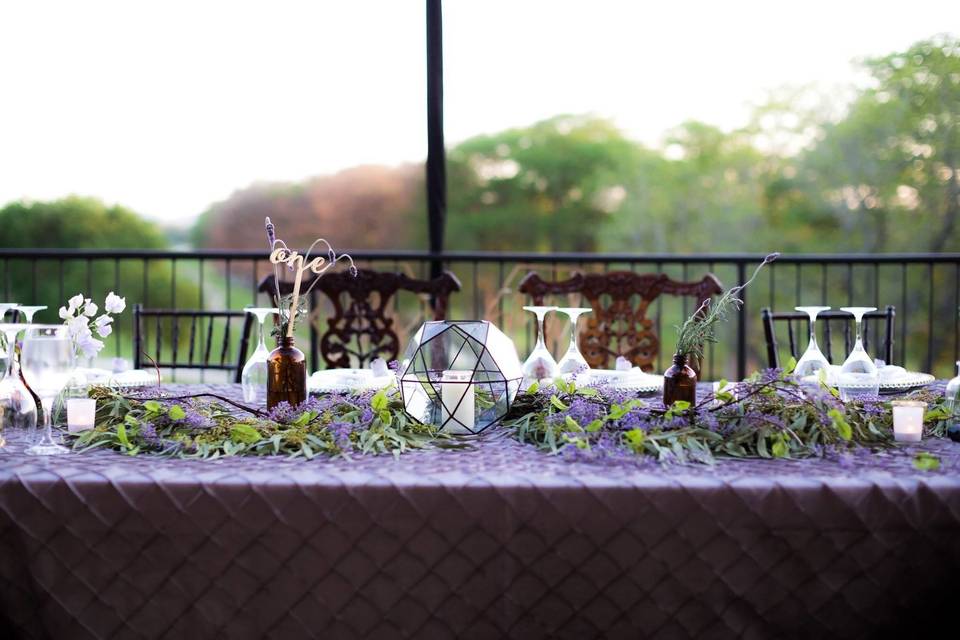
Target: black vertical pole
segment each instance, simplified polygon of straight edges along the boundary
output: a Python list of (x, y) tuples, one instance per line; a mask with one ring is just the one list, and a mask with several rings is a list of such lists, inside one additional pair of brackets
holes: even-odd
[(431, 277), (437, 277), (442, 273), (443, 267), (442, 259), (438, 256), (443, 252), (445, 222), (447, 203), (445, 153), (443, 122), (443, 71), (442, 48), (442, 19), (441, 0), (426, 0), (427, 77), (427, 115), (428, 149), (426, 168), (426, 187), (429, 234), (429, 249), (432, 255), (430, 269)]

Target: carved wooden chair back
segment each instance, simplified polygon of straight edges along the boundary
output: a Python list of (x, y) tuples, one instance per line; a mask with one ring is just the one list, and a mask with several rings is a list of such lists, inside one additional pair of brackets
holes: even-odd
[(576, 293), (585, 297), (593, 311), (582, 320), (578, 346), (591, 368), (612, 368), (617, 356), (623, 356), (647, 372), (653, 369), (660, 349), (660, 338), (657, 334), (655, 319), (648, 317), (649, 306), (661, 295), (689, 296), (697, 306), (704, 300), (723, 292), (722, 285), (712, 273), (695, 282), (681, 282), (673, 280), (665, 274), (638, 274), (631, 271), (615, 271), (607, 273), (577, 273), (567, 280), (546, 281), (535, 272), (529, 273), (520, 284), (519, 291), (530, 296), (536, 305), (543, 305), (546, 296)]
[[(310, 294), (311, 314), (311, 365), (317, 369), (321, 356), (326, 368), (366, 367), (370, 361), (378, 357), (390, 361), (398, 358), (402, 347), (393, 311), (394, 297), (403, 290), (432, 300), (432, 319), (445, 320), (451, 294), (460, 290), (461, 285), (453, 273), (446, 271), (436, 278), (429, 280), (416, 279), (400, 273), (359, 269), (355, 277), (348, 272), (333, 272), (323, 275)], [(332, 304), (332, 312), (322, 333), (316, 328), (320, 325), (318, 293), (322, 293)], [(272, 273), (260, 283), (259, 291), (276, 296), (274, 277)], [(280, 292), (285, 295), (291, 292), (293, 283), (280, 280)], [(302, 282), (301, 291), (307, 291), (313, 280)]]
[[(242, 369), (247, 359), (255, 317), (242, 311), (181, 310), (147, 309), (138, 304), (134, 306), (134, 369), (159, 367), (167, 369), (220, 370), (230, 372), (230, 380), (240, 383)], [(234, 353), (234, 341), (239, 333), (239, 343)], [(154, 359), (153, 363), (144, 354)]]

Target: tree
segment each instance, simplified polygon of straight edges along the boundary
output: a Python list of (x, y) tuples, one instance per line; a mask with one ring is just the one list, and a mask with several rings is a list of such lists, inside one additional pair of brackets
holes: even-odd
[(73, 196), (49, 202), (12, 202), (0, 210), (0, 245), (9, 248), (146, 248), (165, 248), (167, 241), (157, 225), (144, 220), (135, 213), (119, 205), (108, 206), (97, 199)]
[[(121, 260), (114, 263), (100, 260), (89, 262), (82, 258), (55, 260), (37, 260), (29, 256), (23, 259), (7, 259), (0, 283), (7, 294), (7, 299), (24, 304), (46, 305), (49, 309), (38, 316), (39, 321), (58, 321), (56, 311), (72, 295), (81, 292), (100, 303), (110, 290), (126, 297), (128, 305), (146, 302), (152, 307), (193, 306), (199, 299), (198, 288), (181, 276), (176, 283), (176, 292), (171, 291), (171, 268), (168, 262), (151, 262), (149, 270), (144, 273), (144, 262), (139, 258)], [(120, 205), (108, 206), (94, 198), (72, 196), (59, 200), (47, 202), (12, 202), (0, 210), (0, 245), (9, 248), (120, 249), (162, 249), (167, 247), (167, 241), (159, 227)], [(132, 314), (126, 313), (115, 321), (115, 329), (122, 331), (127, 341), (121, 344), (125, 352), (131, 345)]]
[(290, 247), (305, 248), (318, 237), (324, 237), (339, 249), (409, 248), (425, 226), (423, 169), (415, 164), (400, 167), (362, 166), (345, 170), (333, 175), (316, 177), (300, 183), (260, 183), (234, 193), (224, 201), (215, 204), (199, 218), (192, 233), (198, 247), (230, 249), (267, 249), (263, 217), (271, 216), (279, 235)]
[(472, 138), (451, 149), (448, 155), (449, 203), (447, 243), (450, 248), (500, 250), (519, 249), (543, 251), (593, 251), (598, 248), (597, 231), (622, 200), (622, 178), (636, 146), (608, 121), (594, 117), (563, 115), (530, 126)]
[[(937, 252), (960, 247), (960, 175), (960, 40), (945, 35), (915, 44), (906, 51), (868, 60), (864, 64), (875, 80), (875, 86), (861, 93), (852, 103), (846, 115), (838, 122), (823, 125), (822, 139), (800, 159), (800, 179), (813, 200), (833, 212), (849, 239), (857, 238), (864, 251), (925, 250)], [(910, 234), (891, 233), (891, 227), (910, 223)]]

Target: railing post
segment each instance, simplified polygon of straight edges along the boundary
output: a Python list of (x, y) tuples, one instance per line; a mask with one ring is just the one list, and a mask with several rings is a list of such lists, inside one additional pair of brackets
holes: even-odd
[[(748, 313), (746, 289), (741, 289), (740, 293), (740, 297), (743, 301), (743, 305), (741, 311), (738, 315), (737, 340), (737, 376), (739, 380), (743, 380), (746, 376), (747, 332)], [(737, 265), (737, 274), (738, 286), (744, 285), (746, 281), (746, 264), (741, 260)]]
[[(427, 82), (427, 124), (428, 146), (426, 166), (426, 179), (429, 249), (432, 256), (430, 262), (430, 274), (433, 279), (440, 276), (443, 269), (442, 258), (447, 201), (446, 184), (446, 165), (443, 120), (443, 66), (442, 43), (442, 19), (441, 0), (426, 0)], [(431, 299), (431, 307), (435, 303)]]

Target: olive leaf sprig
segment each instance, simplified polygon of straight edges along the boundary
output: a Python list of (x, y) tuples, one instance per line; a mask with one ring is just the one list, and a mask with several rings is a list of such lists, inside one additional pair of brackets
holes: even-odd
[(775, 261), (781, 255), (775, 252), (767, 255), (757, 267), (749, 280), (725, 292), (717, 299), (716, 303), (712, 303), (710, 298), (705, 299), (696, 310), (682, 325), (676, 326), (677, 332), (677, 340), (676, 353), (702, 357), (705, 343), (717, 343), (716, 326), (719, 322), (726, 321), (730, 313), (741, 309), (744, 301), (738, 296), (746, 287), (752, 283), (763, 267)]

